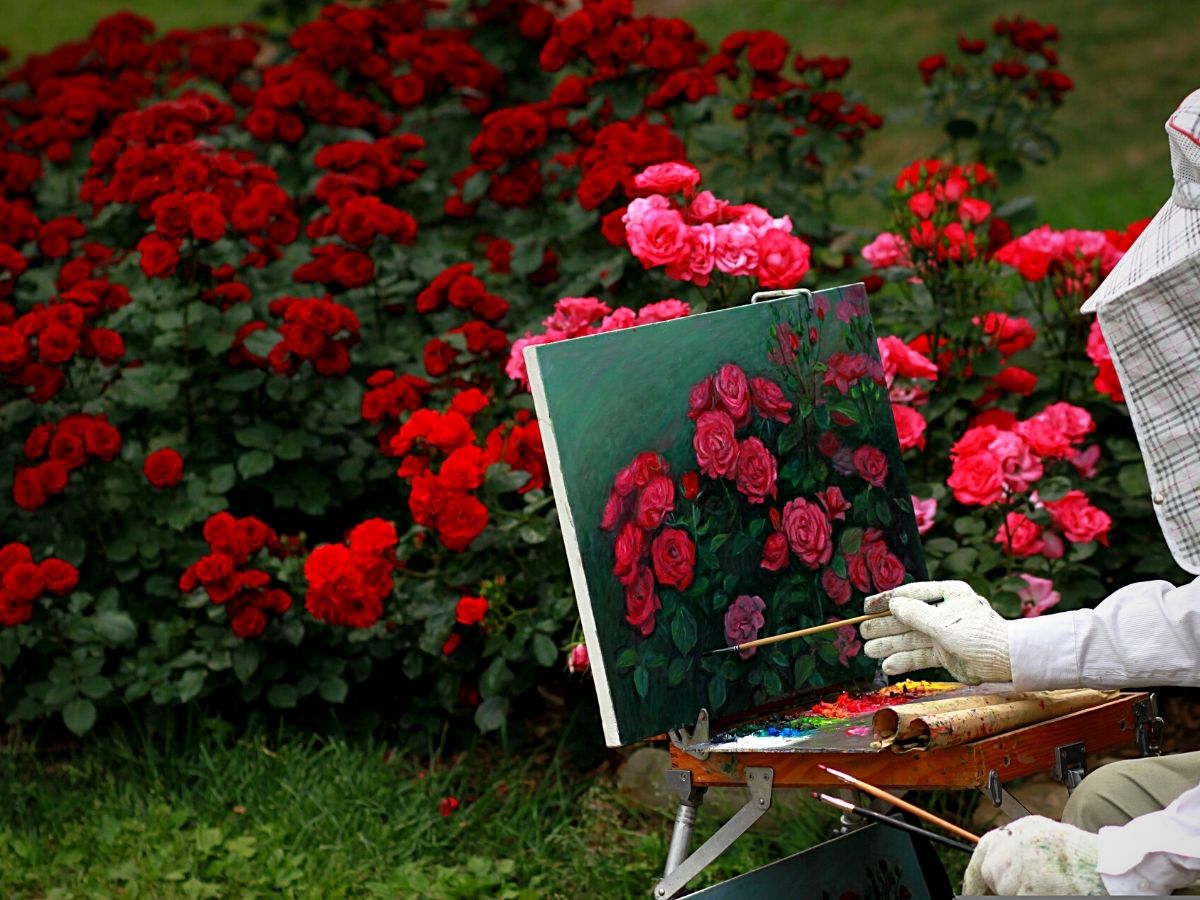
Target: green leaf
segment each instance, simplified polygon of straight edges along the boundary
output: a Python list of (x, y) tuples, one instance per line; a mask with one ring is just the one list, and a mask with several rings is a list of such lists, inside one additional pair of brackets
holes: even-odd
[(726, 701), (726, 684), (724, 679), (719, 675), (714, 675), (709, 681), (707, 688), (710, 714), (714, 713), (723, 707)]
[(1071, 490), (1071, 482), (1064, 476), (1054, 476), (1041, 480), (1038, 484), (1038, 496), (1044, 502), (1052, 502), (1060, 499)]
[(636, 651), (631, 648), (627, 648), (618, 655), (616, 663), (618, 670), (625, 670), (632, 669), (637, 663), (638, 658)]
[(66, 704), (62, 710), (63, 721), (69, 730), (77, 736), (81, 736), (90, 730), (96, 721), (96, 706), (88, 699), (76, 699)]
[(942, 563), (948, 571), (957, 574), (968, 574), (974, 570), (978, 557), (978, 552), (971, 548), (961, 548), (946, 556)]
[(228, 375), (218, 380), (214, 386), (219, 390), (234, 393), (244, 393), (257, 387), (265, 381), (266, 375), (261, 370), (253, 369)]
[(332, 676), (321, 681), (319, 689), (319, 694), (321, 698), (327, 702), (337, 704), (343, 703), (348, 693), (348, 685), (343, 679), (337, 676)]
[(687, 671), (687, 664), (686, 660), (680, 657), (676, 657), (671, 660), (668, 669), (668, 687), (675, 687), (682, 683)]
[(558, 649), (552, 639), (544, 634), (539, 633), (534, 635), (532, 643), (532, 654), (535, 660), (539, 665), (548, 667), (554, 665), (558, 658)]
[(491, 179), (490, 174), (486, 171), (478, 171), (466, 180), (462, 189), (462, 201), (466, 204), (471, 204), (481, 199), (487, 192)]
[(209, 474), (209, 489), (213, 494), (222, 495), (228, 492), (236, 482), (236, 474), (233, 464), (223, 463), (213, 468)]
[(1141, 497), (1149, 493), (1149, 483), (1144, 465), (1140, 462), (1123, 465), (1118, 472), (1117, 481), (1123, 492), (1130, 497)]
[(267, 694), (268, 703), (275, 708), (294, 708), (297, 703), (297, 693), (295, 688), (290, 684), (278, 683), (271, 686)]
[(80, 683), (80, 689), (83, 694), (92, 699), (100, 699), (109, 694), (112, 689), (112, 683), (110, 679), (100, 675), (92, 675), (82, 679)]
[(244, 478), (252, 478), (266, 473), (274, 466), (274, 459), (271, 454), (262, 450), (251, 450), (241, 455), (238, 459), (237, 466), (238, 470)]
[(671, 624), (671, 636), (676, 647), (685, 658), (695, 646), (697, 639), (697, 626), (691, 611), (685, 606), (680, 606)]
[(244, 342), (244, 347), (252, 354), (262, 357), (267, 357), (275, 346), (282, 338), (279, 332), (269, 329), (264, 329), (249, 333)]
[(110, 643), (117, 644), (122, 644), (133, 640), (136, 635), (136, 627), (128, 613), (116, 610), (107, 610), (95, 614), (90, 620), (96, 632)]
[(188, 669), (179, 680), (179, 695), (180, 702), (186, 703), (198, 696), (202, 690), (207, 674), (206, 669)]
[(794, 684), (795, 688), (799, 689), (806, 685), (813, 674), (815, 670), (815, 659), (811, 654), (807, 654), (796, 659), (793, 672)]
[(242, 642), (231, 651), (232, 665), (235, 674), (241, 683), (247, 683), (258, 667), (261, 659), (261, 653), (257, 645), (249, 642)]
[(109, 559), (115, 562), (126, 562), (133, 558), (137, 552), (137, 545), (131, 540), (125, 537), (121, 537), (114, 540), (107, 545), (107, 554)]
[(475, 710), (474, 720), (480, 731), (485, 733), (498, 730), (505, 724), (509, 708), (509, 699), (504, 697), (486, 697)]
[(932, 554), (939, 555), (943, 555), (951, 553), (958, 549), (958, 543), (951, 538), (941, 537), (927, 540), (924, 544), (926, 551)]
[(639, 665), (634, 671), (634, 684), (638, 695), (643, 699), (647, 697), (649, 685), (649, 670), (644, 666)]
[(769, 669), (764, 672), (763, 679), (763, 683), (768, 695), (773, 697), (781, 694), (783, 690), (782, 681), (778, 673), (774, 669)]

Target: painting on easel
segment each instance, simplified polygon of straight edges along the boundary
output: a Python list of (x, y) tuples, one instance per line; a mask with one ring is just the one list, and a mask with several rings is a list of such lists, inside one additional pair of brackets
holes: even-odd
[(865, 595), (925, 576), (918, 534), (864, 288), (853, 285), (527, 349), (526, 357), (609, 745), (625, 744), (693, 721), (702, 707), (715, 717), (731, 715), (802, 690), (868, 678), (875, 672), (852, 626), (796, 641), (705, 658), (702, 651), (856, 615)]

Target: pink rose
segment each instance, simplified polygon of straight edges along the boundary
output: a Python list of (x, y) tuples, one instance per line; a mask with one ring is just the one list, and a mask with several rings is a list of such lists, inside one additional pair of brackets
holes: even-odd
[(857, 629), (852, 625), (837, 629), (837, 636), (832, 647), (838, 652), (840, 664), (845, 667), (849, 666), (850, 659), (858, 655), (863, 645), (858, 637)]
[(641, 307), (637, 313), (636, 323), (640, 325), (672, 320), (690, 315), (690, 305), (677, 299), (671, 298)]
[(615, 563), (613, 569), (613, 574), (622, 584), (630, 585), (637, 574), (638, 565), (644, 550), (644, 532), (633, 523), (626, 523), (618, 534), (614, 547)]
[(745, 372), (736, 364), (728, 363), (721, 366), (713, 379), (713, 389), (719, 401), (734, 421), (736, 427), (743, 427), (750, 422), (750, 388)]
[(727, 212), (735, 216), (734, 221), (747, 226), (760, 237), (770, 231), (781, 231), (789, 235), (792, 231), (793, 224), (789, 216), (775, 218), (765, 209), (754, 204), (748, 203), (730, 207)]
[(821, 583), (824, 590), (837, 606), (841, 606), (847, 603), (851, 597), (851, 586), (848, 580), (839, 576), (831, 569), (827, 568), (822, 572)]
[(1099, 366), (1103, 363), (1111, 362), (1111, 354), (1105, 340), (1098, 320), (1093, 319), (1090, 328), (1086, 346), (1087, 355), (1095, 365)]
[(650, 569), (644, 566), (639, 566), (632, 581), (626, 586), (626, 621), (644, 637), (648, 637), (653, 632), (655, 625), (655, 614), (661, 607), (661, 602), (654, 589), (654, 576)]
[(641, 190), (659, 194), (684, 193), (690, 195), (701, 179), (701, 174), (696, 168), (686, 163), (678, 162), (667, 162), (649, 166), (634, 177), (634, 185)]
[(1043, 538), (1043, 528), (1019, 512), (1011, 512), (1006, 515), (1005, 520), (996, 533), (994, 543), (1001, 545), (1009, 554), (1019, 557), (1026, 557), (1042, 553), (1047, 544)]
[(832, 555), (831, 524), (824, 511), (816, 504), (800, 498), (787, 502), (783, 510), (782, 517), (783, 530), (791, 550), (804, 565), (814, 570), (828, 563)]
[(926, 420), (920, 412), (908, 406), (892, 403), (891, 405), (901, 452), (915, 448), (924, 450), (925, 442)]
[(695, 558), (694, 544), (686, 532), (678, 529), (666, 528), (656, 536), (652, 543), (650, 552), (654, 573), (659, 584), (666, 587), (674, 587), (683, 592), (692, 584)]
[(692, 223), (710, 223), (714, 225), (720, 225), (728, 221), (730, 206), (727, 201), (716, 198), (711, 191), (699, 191), (691, 200), (686, 211), (687, 220)]
[(639, 323), (633, 310), (627, 307), (619, 307), (603, 319), (597, 328), (597, 333), (604, 333), (633, 327)]
[(758, 415), (765, 419), (773, 419), (783, 424), (790, 423), (790, 411), (793, 405), (786, 397), (780, 387), (775, 382), (763, 377), (757, 376), (749, 379), (749, 385), (751, 402)]
[(689, 250), (691, 233), (680, 212), (672, 208), (666, 198), (657, 195), (646, 198), (637, 198), (631, 202), (623, 218), (626, 228), (626, 237), (630, 250), (643, 264), (646, 268), (680, 262)]
[(769, 496), (774, 496), (776, 489), (777, 466), (775, 458), (757, 437), (750, 437), (739, 444), (736, 487), (753, 504), (760, 504)]
[(1020, 575), (1026, 582), (1027, 586), (1016, 593), (1021, 601), (1022, 613), (1023, 617), (1035, 617), (1058, 604), (1061, 599), (1060, 593), (1054, 590), (1051, 580), (1027, 574)]
[(1069, 456), (1073, 445), (1080, 442), (1095, 426), (1090, 414), (1084, 410), (1066, 403), (1055, 403), (1027, 420), (1017, 423), (1013, 428), (1039, 456), (1046, 458), (1065, 458)]
[(1007, 491), (1014, 493), (1023, 493), (1044, 474), (1044, 468), (1040, 459), (1030, 452), (1030, 448), (1018, 434), (1012, 431), (998, 431), (988, 446), (989, 450), (999, 461)]
[(853, 385), (872, 370), (872, 360), (862, 354), (851, 354), (839, 351), (830, 355), (826, 362), (827, 369), (823, 377), (823, 385), (828, 386), (833, 386), (842, 394), (847, 393)]
[(1103, 511), (1091, 505), (1086, 495), (1082, 491), (1074, 490), (1069, 492), (1057, 501), (1048, 501), (1044, 504), (1050, 515), (1052, 524), (1063, 533), (1068, 540), (1074, 543), (1085, 543), (1096, 540), (1105, 546), (1108, 546), (1108, 533), (1112, 524), (1111, 518)]
[(572, 674), (581, 674), (588, 670), (590, 663), (588, 652), (585, 643), (579, 643), (572, 648), (568, 656), (567, 669)]
[(888, 469), (887, 459), (884, 453), (876, 448), (868, 445), (862, 445), (855, 450), (853, 456), (854, 467), (860, 476), (869, 484), (876, 487), (882, 487), (887, 479)]
[(903, 564), (890, 550), (882, 540), (867, 545), (863, 553), (870, 576), (876, 590), (880, 591), (887, 590), (898, 586), (904, 582), (906, 574)]
[(761, 286), (766, 288), (785, 289), (795, 287), (809, 270), (811, 250), (805, 242), (785, 231), (772, 229), (761, 235), (758, 242), (759, 265), (756, 274)]
[(591, 324), (611, 312), (611, 307), (594, 297), (569, 297), (558, 300), (555, 304), (555, 312), (542, 321), (547, 330), (561, 332), (564, 338), (578, 336), (588, 333), (588, 329)]
[(519, 383), (524, 390), (529, 390), (528, 375), (523, 353), (525, 347), (548, 343), (546, 335), (533, 335), (527, 332), (524, 337), (515, 340), (510, 350), (509, 357), (504, 370), (510, 379)]
[(895, 336), (886, 336), (877, 339), (877, 344), (885, 375), (886, 384), (890, 387), (896, 377), (905, 377), (932, 380), (937, 380), (938, 370), (935, 364), (924, 355), (908, 346), (904, 341)]
[(700, 471), (711, 478), (735, 477), (738, 458), (738, 448), (733, 420), (724, 411), (709, 411), (701, 414), (697, 420), (693, 442)]
[(844, 496), (840, 488), (835, 485), (827, 488), (817, 494), (817, 499), (824, 508), (827, 515), (831, 521), (838, 520), (845, 520), (846, 513), (850, 510), (851, 506)]
[(754, 274), (759, 264), (759, 240), (757, 234), (748, 226), (742, 223), (732, 223), (715, 226), (715, 266), (721, 272), (736, 276), (748, 276)]
[(1073, 466), (1082, 478), (1089, 479), (1095, 476), (1095, 468), (1101, 454), (1101, 449), (1099, 445), (1093, 445), (1085, 450), (1074, 449), (1067, 461)]
[(864, 259), (875, 269), (899, 266), (912, 267), (912, 263), (909, 248), (903, 237), (897, 234), (886, 232), (882, 232), (872, 242), (864, 247), (861, 252)]
[(947, 479), (947, 484), (952, 490), (956, 500), (967, 505), (988, 505), (998, 502), (1003, 496), (1003, 472), (997, 458), (987, 450), (970, 456), (957, 456), (953, 459), (951, 476)]
[(638, 526), (646, 531), (650, 531), (660, 526), (665, 518), (674, 508), (674, 481), (665, 475), (656, 475), (641, 492), (638, 498), (635, 519)]
[(938, 505), (937, 498), (921, 499), (912, 494), (912, 501), (917, 523), (918, 533), (924, 535), (934, 527)]
[(1055, 424), (1066, 435), (1072, 444), (1080, 443), (1085, 437), (1095, 429), (1095, 423), (1090, 413), (1085, 409), (1066, 402), (1058, 402), (1048, 406), (1038, 415), (1046, 418)]
[[(759, 596), (739, 595), (726, 611), (724, 619), (725, 631), (728, 647), (756, 639), (765, 623), (764, 613), (765, 603)], [(758, 648), (750, 648), (739, 651), (741, 659), (748, 659), (754, 655)]]
[(958, 216), (964, 223), (973, 226), (982, 223), (991, 213), (991, 204), (984, 200), (976, 198), (965, 197), (959, 202)]
[(779, 571), (788, 565), (789, 557), (787, 539), (782, 532), (774, 532), (769, 535), (764, 543), (760, 567), (769, 571)]
[(686, 238), (686, 248), (680, 256), (667, 263), (666, 275), (671, 278), (683, 281), (690, 281), (701, 287), (705, 286), (709, 283), (711, 271), (715, 262), (715, 237), (714, 226), (706, 224), (689, 227)]

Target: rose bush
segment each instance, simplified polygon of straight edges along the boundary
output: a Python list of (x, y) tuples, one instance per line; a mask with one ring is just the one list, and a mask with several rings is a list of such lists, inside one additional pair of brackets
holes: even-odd
[[(1053, 66), (1054, 29), (1024, 20), (998, 27), (1003, 51), (962, 50), (989, 61), (996, 88), (968, 98), (987, 128), (951, 126), (962, 160), (913, 164), (896, 183), (895, 222), (858, 257), (831, 200), (871, 186), (856, 159), (882, 118), (842, 88), (850, 60), (797, 52), (773, 32), (737, 32), (710, 50), (684, 20), (636, 15), (624, 0), (593, 0), (562, 16), (527, 0), (493, 0), (459, 11), (407, 0), (367, 6), (328, 5), (284, 36), (250, 25), (156, 34), (150, 21), (124, 13), (99, 22), (88, 37), (9, 67), (0, 99), (0, 504), (0, 714), (6, 722), (60, 716), (80, 734), (107, 708), (188, 703), (339, 704), (362, 694), (397, 698), (386, 712), (416, 734), (463, 714), (488, 731), (505, 725), (513, 702), (536, 701), (533, 685), (585, 667), (533, 406), (523, 386), (522, 347), (743, 302), (755, 286), (895, 281), (875, 302), (886, 384), (913, 469), (918, 514), (936, 569), (993, 582), (1008, 613), (1089, 602), (1129, 570), (1168, 573), (1144, 498), (1144, 479), (1101, 336), (1072, 311), (1134, 235), (1034, 231), (1017, 238), (987, 163), (1036, 158), (1045, 120), (1071, 85)], [(753, 418), (787, 423), (788, 407), (773, 387), (718, 372), (695, 403), (698, 471), (731, 482), (750, 507), (784, 510), (762, 542), (763, 569), (827, 566), (838, 497), (779, 497), (780, 463), (744, 425)], [(616, 542), (632, 628), (652, 633), (659, 585), (694, 590), (695, 547), (661, 521), (671, 502), (701, 489), (697, 472), (645, 482)], [(868, 531), (849, 560), (819, 576), (834, 604), (897, 577), (883, 541)], [(922, 64), (942, 124), (962, 121), (958, 69)], [(836, 470), (874, 484), (887, 476), (878, 459), (823, 445)], [(849, 355), (825, 375), (841, 391), (868, 373)], [(729, 620), (738, 634), (755, 629), (753, 596)], [(859, 651), (850, 633), (836, 645), (843, 665)]]

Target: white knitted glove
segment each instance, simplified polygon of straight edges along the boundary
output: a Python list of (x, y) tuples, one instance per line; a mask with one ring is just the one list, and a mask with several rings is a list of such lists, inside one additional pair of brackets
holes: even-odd
[(882, 666), (884, 674), (895, 675), (915, 670), (941, 666), (948, 670), (955, 679), (963, 683), (1008, 682), (1012, 679), (1007, 622), (991, 608), (989, 602), (961, 580), (907, 584), (867, 598), (863, 609), (868, 613), (889, 609), (892, 615), (862, 623), (860, 630), (865, 641), (864, 652), (868, 657), (884, 660)]
[(968, 896), (994, 894), (1000, 896), (1029, 895), (1054, 896), (1109, 896), (1097, 869), (1098, 835), (1040, 816), (1028, 816), (986, 834), (977, 846), (966, 870), (962, 894)]

